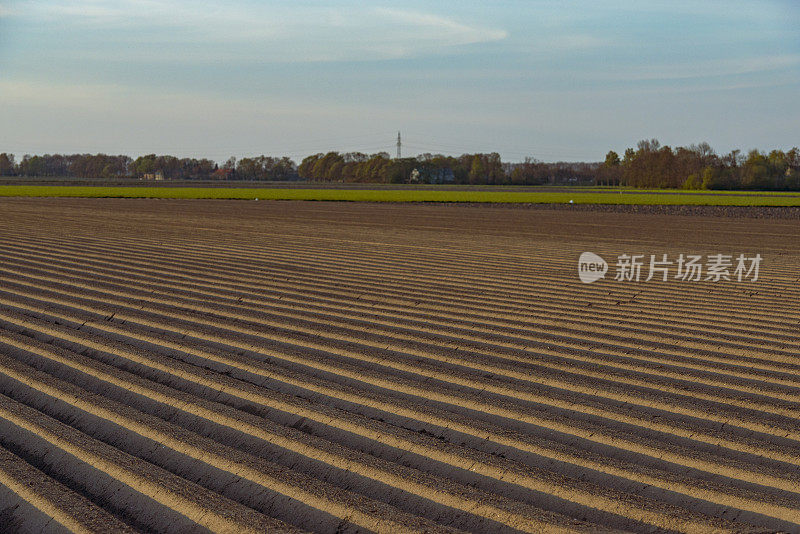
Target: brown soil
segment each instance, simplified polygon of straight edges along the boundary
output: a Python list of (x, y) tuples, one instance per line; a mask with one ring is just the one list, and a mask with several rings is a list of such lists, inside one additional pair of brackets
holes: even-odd
[[(800, 532), (800, 230), (789, 210), (539, 207), (279, 202), (5, 198), (0, 207), (0, 519), (23, 530), (121, 531), (465, 531)], [(623, 253), (652, 255), (760, 253), (763, 259), (758, 281), (614, 281), (613, 262)], [(592, 250), (613, 264), (608, 279), (582, 285), (576, 272), (579, 254)]]

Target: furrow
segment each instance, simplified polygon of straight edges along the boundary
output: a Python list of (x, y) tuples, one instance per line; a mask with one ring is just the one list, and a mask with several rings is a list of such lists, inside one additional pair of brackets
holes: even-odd
[[(475, 387), (474, 378), (461, 379), (454, 373), (440, 373), (425, 368), (418, 362), (406, 364), (393, 364), (388, 358), (375, 358), (364, 352), (349, 350), (348, 343), (320, 343), (319, 332), (310, 337), (297, 335), (287, 336), (285, 332), (272, 330), (265, 335), (264, 326), (257, 328), (245, 323), (220, 320), (215, 322), (226, 326), (211, 328), (203, 323), (203, 317), (196, 317), (190, 313), (177, 311), (172, 307), (166, 308), (138, 301), (135, 309), (162, 316), (162, 320), (150, 319), (139, 311), (124, 312), (120, 307), (108, 312), (122, 318), (157, 327), (163, 326), (165, 319), (182, 321), (181, 330), (194, 336), (248, 350), (252, 347), (253, 341), (237, 340), (235, 333), (256, 336), (261, 346), (268, 341), (284, 341), (292, 344), (342, 355), (346, 358), (380, 365), (466, 387)], [(406, 393), (501, 417), (522, 421), (541, 426), (544, 420), (553, 418), (537, 409), (537, 415), (530, 414), (531, 405), (524, 408), (500, 399), (491, 404), (475, 400), (471, 394), (449, 388), (446, 392), (434, 391), (421, 386), (417, 381), (399, 377), (384, 379), (382, 371), (367, 368), (351, 363), (333, 363), (324, 358), (316, 358), (285, 351), (271, 343), (269, 355), (280, 359), (388, 389), (397, 389), (400, 381)], [(579, 408), (581, 412), (662, 432), (754, 454), (772, 456), (762, 443), (763, 437), (746, 438), (683, 422), (671, 423), (667, 420), (659, 420), (600, 403), (577, 403), (575, 399), (561, 400), (551, 395), (535, 395), (529, 392), (526, 400), (568, 410)], [(737, 425), (756, 431), (769, 433), (779, 429), (780, 435), (793, 440), (795, 436), (793, 423), (776, 421), (759, 423), (757, 419), (746, 421), (739, 418)], [(63, 293), (47, 294), (49, 300), (75, 307), (75, 300), (86, 303), (77, 307), (98, 313), (97, 302), (81, 297), (77, 294), (62, 290)], [(508, 396), (520, 396), (520, 392), (496, 388), (486, 381), (480, 381), (480, 389)], [(104, 296), (101, 301), (127, 307), (129, 302)], [(708, 411), (697, 414), (716, 421), (716, 416)], [(718, 421), (726, 425), (730, 420), (721, 416)], [(36, 297), (22, 290), (21, 294)], [(555, 424), (552, 420), (544, 426)]]
[[(0, 395), (0, 422), (5, 440), (27, 451), (36, 451), (60, 463), (62, 468), (70, 467), (70, 476), (91, 478), (103, 474), (119, 488), (126, 487), (131, 489), (112, 493), (109, 488), (102, 494), (103, 498), (127, 501), (125, 493), (133, 492), (138, 496), (120, 505), (137, 506), (151, 516), (144, 519), (160, 530), (186, 528), (191, 528), (215, 532), (262, 532), (267, 531), (292, 532), (297, 531), (282, 522), (269, 518), (173, 475), (159, 468), (119, 451), (4, 395)], [(102, 492), (113, 484), (105, 483), (97, 489)], [(158, 504), (162, 507), (146, 505), (147, 500)], [(180, 514), (183, 519), (167, 512), (167, 510)]]
[[(136, 530), (95, 504), (49, 477), (6, 449), (0, 446), (0, 510), (4, 511), (3, 524), (0, 528), (8, 532), (72, 532), (78, 534), (134, 534)], [(38, 514), (26, 509), (26, 505), (35, 508)], [(4, 495), (3, 488), (11, 493)]]
[[(680, 530), (701, 531), (711, 528), (713, 520), (694, 518), (676, 510), (664, 509), (653, 510), (653, 503), (637, 503), (634, 498), (617, 495), (606, 487), (594, 487), (546, 474), (488, 457), (482, 458), (451, 444), (444, 448), (439, 444), (432, 446), (412, 434), (403, 437), (389, 427), (383, 427), (377, 435), (374, 429), (363, 426), (354, 426), (352, 421), (333, 420), (329, 410), (323, 413), (299, 408), (297, 401), (283, 400), (271, 393), (220, 375), (212, 375), (175, 362), (166, 363), (155, 355), (151, 357), (126, 349), (118, 343), (103, 342), (84, 333), (69, 335), (64, 327), (43, 328), (39, 330), (58, 335), (84, 346), (112, 352), (116, 356), (194, 381), (215, 390), (238, 395), (251, 402), (318, 420), (326, 424), (338, 424), (344, 429), (418, 453), (430, 458), (448, 462), (466, 469), (525, 486), (530, 489), (555, 495), (666, 528), (673, 528), (681, 524)], [(103, 371), (103, 366), (76, 355), (65, 356), (63, 352), (16, 339), (21, 348), (54, 360), (118, 386), (127, 391), (147, 390), (148, 398), (162, 396), (161, 402), (175, 406), (220, 424), (226, 423), (226, 418), (231, 417), (230, 426), (284, 446), (288, 439), (273, 433), (265, 436), (264, 431), (242, 422), (242, 415), (230, 416), (230, 411), (206, 403), (201, 407), (196, 400), (188, 401), (183, 397), (156, 392), (140, 380), (128, 379), (123, 371)], [(635, 479), (656, 483), (671, 490), (679, 490), (690, 485), (678, 482), (678, 477), (656, 477), (646, 472), (633, 473)], [(707, 484), (705, 489), (694, 488), (690, 493), (720, 499), (720, 489)], [(725, 505), (747, 504), (741, 492), (723, 497)], [(764, 514), (775, 513), (786, 515), (779, 507), (762, 507), (755, 512)], [(756, 496), (749, 499), (778, 502), (775, 497)], [(606, 466), (605, 471), (620, 473), (622, 469)], [(307, 444), (302, 450), (306, 454), (313, 454)], [(581, 458), (571, 458), (582, 463), (592, 464)], [(16, 341), (3, 337), (4, 342)]]
[[(554, 445), (550, 450), (539, 445), (539, 441), (511, 435), (508, 430), (467, 423), (452, 414), (445, 414), (436, 410), (430, 413), (401, 404), (383, 401), (378, 398), (337, 385), (327, 385), (290, 374), (261, 363), (251, 361), (246, 358), (236, 359), (230, 356), (210, 353), (197, 346), (187, 348), (182, 342), (176, 342), (160, 336), (137, 336), (154, 343), (179, 350), (187, 350), (194, 356), (210, 360), (257, 375), (265, 376), (329, 396), (377, 408), (399, 416), (426, 421), (439, 426), (464, 432), (468, 434), (484, 436), (500, 444), (558, 459), (563, 458), (563, 445)], [(696, 451), (692, 454), (676, 455), (674, 451), (664, 447), (641, 447), (642, 439), (637, 442), (617, 440), (616, 445), (628, 445), (622, 449), (632, 450), (631, 445), (636, 445), (635, 450), (642, 453), (650, 453), (655, 457), (670, 461), (677, 461), (677, 465), (685, 465), (751, 481), (756, 484), (772, 485), (792, 491), (797, 486), (782, 477), (773, 478), (766, 466), (762, 466), (756, 471), (745, 471), (740, 467), (732, 466), (719, 458), (709, 461), (709, 456)], [(680, 484), (673, 481), (667, 488), (678, 489), (714, 502), (728, 502), (728, 498), (707, 490), (684, 485), (686, 489), (682, 489)], [(753, 499), (748, 509), (762, 508), (765, 498)], [(91, 325), (113, 330), (112, 324), (101, 320)], [(582, 433), (586, 439), (593, 440), (595, 429)], [(125, 327), (117, 330), (130, 334), (131, 324), (127, 323)], [(652, 477), (644, 480), (664, 485), (664, 481), (656, 481)], [(92, 323), (82, 319), (78, 321), (87, 325)]]

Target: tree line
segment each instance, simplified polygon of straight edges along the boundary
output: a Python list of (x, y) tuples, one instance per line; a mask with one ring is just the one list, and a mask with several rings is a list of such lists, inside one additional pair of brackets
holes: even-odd
[(0, 176), (39, 177), (50, 177), (124, 179), (143, 179), (192, 180), (231, 179), (273, 181), (297, 179), (297, 166), (289, 157), (277, 158), (261, 156), (241, 159), (231, 158), (221, 167), (215, 162), (206, 158), (178, 158), (174, 156), (149, 154), (134, 159), (126, 155), (86, 154), (60, 155), (62, 154), (26, 155), (17, 163), (14, 154), (0, 153)]
[(546, 163), (530, 157), (519, 163), (502, 162), (499, 153), (481, 153), (452, 156), (426, 153), (412, 158), (392, 158), (386, 151), (374, 154), (329, 152), (310, 155), (297, 164), (291, 158), (262, 156), (229, 159), (221, 166), (209, 159), (179, 158), (174, 156), (149, 154), (134, 159), (125, 155), (85, 154), (61, 155), (26, 155), (17, 162), (13, 154), (0, 153), (0, 176), (192, 180), (243, 180), (266, 181), (303, 180), (322, 182), (373, 183), (439, 183), (501, 185), (533, 185), (556, 184), (587, 185), (618, 185), (642, 188), (800, 190), (800, 150), (762, 152), (754, 150), (745, 155), (739, 149), (720, 156), (706, 143), (673, 149), (652, 139), (640, 141), (636, 147), (625, 150), (621, 159), (615, 151), (609, 151), (604, 161), (584, 163), (564, 162)]
[(773, 150), (769, 153), (753, 150), (745, 155), (739, 149), (720, 156), (706, 143), (673, 149), (668, 146), (661, 146), (657, 139), (639, 141), (636, 149), (630, 148), (626, 150), (622, 159), (612, 150), (608, 153), (598, 173), (598, 183), (629, 186), (639, 188), (672, 188), (728, 190), (800, 190), (800, 150), (796, 147), (787, 151)]

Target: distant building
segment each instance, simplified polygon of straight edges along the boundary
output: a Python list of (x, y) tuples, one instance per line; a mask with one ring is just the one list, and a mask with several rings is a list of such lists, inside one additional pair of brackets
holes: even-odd
[(164, 176), (162, 172), (158, 171), (154, 173), (145, 173), (142, 178), (144, 180), (154, 180), (159, 181), (164, 180)]

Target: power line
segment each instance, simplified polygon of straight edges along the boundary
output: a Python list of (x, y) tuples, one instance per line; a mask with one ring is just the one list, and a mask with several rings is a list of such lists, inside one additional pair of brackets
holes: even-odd
[[(373, 141), (389, 137), (385, 132), (380, 132), (331, 137), (319, 137), (294, 143), (290, 142), (277, 147), (270, 142), (261, 147), (217, 145), (206, 151), (198, 151), (195, 146), (162, 146), (154, 151), (152, 146), (146, 148), (141, 146), (126, 149), (124, 153), (131, 154), (159, 153), (164, 154), (174, 153), (193, 154), (193, 157), (207, 157), (221, 161), (232, 155), (240, 155), (245, 158), (250, 154), (274, 154), (296, 158), (301, 158), (312, 154), (332, 151), (369, 153), (373, 151), (390, 152), (392, 147), (388, 141), (385, 145), (378, 143), (367, 146), (356, 146), (368, 137)], [(478, 151), (474, 144), (438, 140), (422, 137), (414, 137), (411, 143), (406, 142), (405, 147), (413, 150), (419, 150), (418, 154), (431, 152), (457, 156)], [(525, 152), (514, 150), (496, 150), (506, 156), (514, 158), (519, 157), (535, 156), (547, 158), (575, 158), (576, 154), (556, 145), (549, 145)], [(14, 153), (38, 153), (34, 146), (17, 145), (4, 147)], [(397, 158), (402, 158), (403, 140), (399, 130), (395, 146)], [(480, 152), (487, 152), (485, 148)]]

